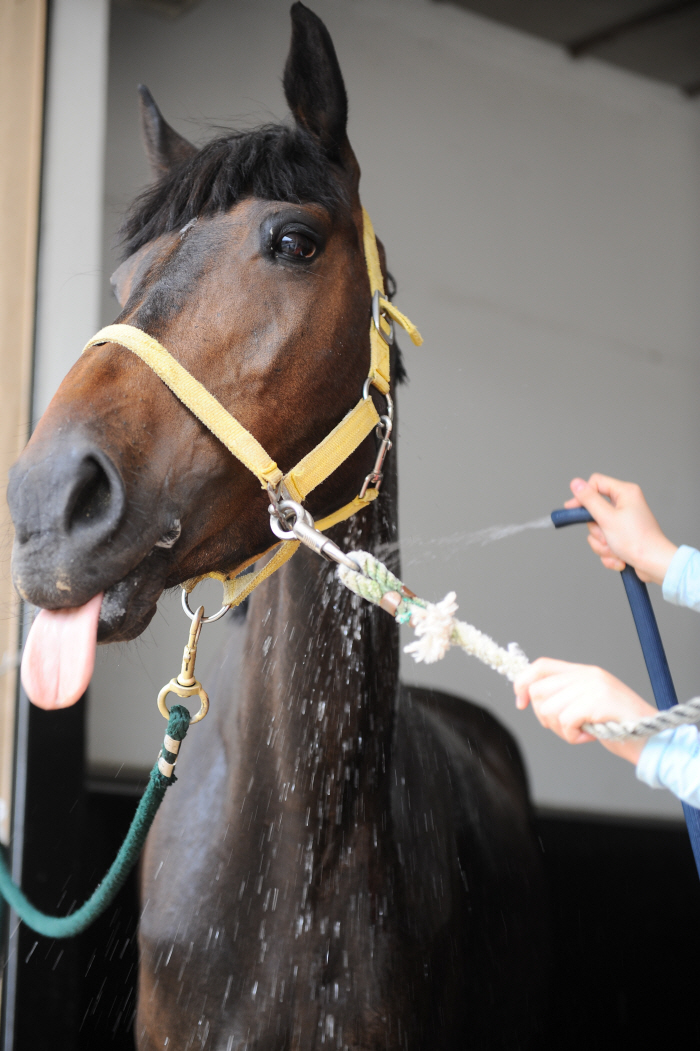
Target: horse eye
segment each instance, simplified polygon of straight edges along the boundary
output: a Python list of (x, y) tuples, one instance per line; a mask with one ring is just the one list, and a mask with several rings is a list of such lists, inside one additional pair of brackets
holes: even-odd
[(290, 257), (308, 259), (312, 258), (316, 254), (317, 248), (316, 244), (308, 237), (297, 232), (290, 232), (285, 234), (280, 238), (275, 247), (277, 252)]

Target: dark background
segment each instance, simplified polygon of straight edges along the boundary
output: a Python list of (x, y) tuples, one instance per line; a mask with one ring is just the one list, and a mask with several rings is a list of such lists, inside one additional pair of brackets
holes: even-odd
[[(536, 821), (550, 885), (555, 945), (549, 1026), (532, 1051), (618, 1051), (700, 1046), (695, 957), (700, 930), (700, 887), (685, 829), (675, 825), (584, 818), (541, 812)], [(41, 938), (22, 926), (12, 945), (18, 953), (15, 1051), (133, 1051), (138, 908), (136, 876), (132, 876), (111, 909), (81, 938), (63, 941)], [(124, 837), (144, 784), (125, 778), (84, 783), (82, 771), (82, 703), (71, 710), (49, 713), (31, 707), (31, 761), (28, 768), (27, 823), (24, 858), (25, 890), (39, 907), (64, 913), (73, 901), (83, 901), (110, 865)]]

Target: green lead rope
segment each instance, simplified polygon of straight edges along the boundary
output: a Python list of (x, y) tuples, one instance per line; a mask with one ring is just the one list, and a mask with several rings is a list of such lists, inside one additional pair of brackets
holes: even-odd
[[(67, 938), (82, 933), (109, 907), (125, 882), (140, 854), (153, 821), (167, 789), (176, 779), (173, 771), (166, 777), (159, 768), (160, 759), (174, 766), (178, 754), (169, 750), (164, 743), (161, 755), (151, 771), (148, 785), (140, 801), (126, 837), (115, 860), (104, 878), (87, 901), (76, 911), (69, 915), (60, 917), (48, 915), (35, 908), (11, 878), (7, 865), (4, 848), (0, 850), (0, 894), (24, 923), (37, 933), (50, 938)], [(166, 737), (178, 742), (184, 740), (190, 724), (190, 712), (182, 705), (172, 705), (166, 731)]]

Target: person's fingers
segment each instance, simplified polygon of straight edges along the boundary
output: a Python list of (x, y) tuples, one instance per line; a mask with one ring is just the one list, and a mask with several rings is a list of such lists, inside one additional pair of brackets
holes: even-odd
[(560, 675), (556, 675), (534, 684), (530, 689), (530, 696), (533, 709), (539, 717), (544, 716), (549, 720), (558, 719), (560, 713), (569, 705), (580, 699), (583, 690), (585, 696), (586, 686), (582, 684), (582, 677), (579, 671), (571, 671)]
[(535, 666), (536, 662), (532, 662), (513, 682), (513, 687), (516, 698), (516, 708), (520, 710), (525, 710), (530, 702), (529, 691), (531, 683), (535, 680), (537, 673)]
[(555, 696), (542, 700), (534, 701), (532, 706), (536, 716), (541, 725), (566, 740), (568, 739), (565, 732), (563, 720), (567, 708), (574, 704), (578, 698), (578, 692), (574, 684), (560, 690)]
[(601, 543), (594, 537), (589, 535), (587, 539), (589, 545), (593, 551), (601, 560), (606, 568), (621, 571), (625, 568), (625, 562), (619, 559), (609, 547), (606, 543)]
[(606, 524), (610, 519), (613, 510), (608, 500), (593, 486), (581, 479), (574, 479), (571, 483), (571, 490), (579, 501), (591, 514), (598, 524), (605, 528)]
[[(654, 709), (626, 685), (601, 668), (545, 658), (541, 658), (520, 677), (515, 685), (529, 701), (540, 724), (571, 744), (583, 744), (597, 739), (583, 729), (584, 724), (614, 720), (636, 719), (654, 713)], [(635, 763), (639, 754), (627, 753), (622, 745), (617, 753)]]
[(581, 673), (573, 672), (555, 675), (531, 685), (531, 701), (534, 708), (549, 715), (554, 715), (578, 698), (581, 692)]
[(568, 662), (545, 658), (539, 658), (517, 681), (517, 687), (526, 687), (531, 700), (537, 697), (550, 696), (557, 688), (557, 683), (561, 677), (566, 675), (573, 666)]
[[(551, 677), (561, 674), (572, 667), (569, 662), (546, 658), (538, 658), (514, 681), (513, 686), (516, 697), (516, 707), (520, 710), (525, 710), (532, 699), (532, 693), (533, 685), (538, 684), (535, 689), (540, 690), (540, 684)], [(548, 696), (554, 687), (549, 687), (544, 691)]]
[(592, 550), (599, 556), (608, 555), (611, 553), (607, 541), (599, 536), (593, 534), (589, 534), (587, 541)]
[(582, 506), (576, 497), (572, 497), (565, 501), (564, 506), (567, 509), (576, 508)]
[(610, 476), (595, 472), (589, 478), (587, 484), (598, 493), (605, 497), (609, 497), (614, 506), (623, 495), (626, 488), (629, 488), (630, 484)]
[(608, 544), (604, 533), (600, 526), (595, 522), (592, 523), (588, 523), (587, 527), (589, 535), (594, 537), (601, 543)]
[(530, 685), (529, 692), (530, 700), (534, 708), (539, 711), (544, 703), (548, 703), (550, 699), (562, 694), (565, 689), (569, 685), (570, 679), (567, 675), (553, 675), (538, 681)]
[(569, 662), (562, 661), (545, 657), (541, 657), (532, 662), (515, 680), (514, 687), (517, 690), (523, 687), (528, 686), (535, 681), (561, 670), (565, 667), (569, 667)]
[(520, 710), (525, 710), (529, 703), (529, 685), (525, 683), (521, 683), (517, 680), (513, 682), (513, 687), (516, 699), (516, 708)]
[(533, 710), (542, 725), (570, 744), (585, 743), (596, 739), (581, 728), (583, 723), (590, 721), (590, 699), (587, 688), (582, 689), (581, 681), (573, 678), (558, 694), (538, 704), (533, 704)]
[(542, 726), (555, 732), (559, 732), (559, 718), (561, 710), (561, 702), (556, 698), (538, 698), (532, 700), (532, 709), (536, 717)]
[(580, 730), (583, 723), (595, 721), (591, 717), (591, 700), (589, 696), (579, 696), (574, 697), (562, 709), (558, 717), (562, 735), (569, 743), (576, 743), (584, 731)]

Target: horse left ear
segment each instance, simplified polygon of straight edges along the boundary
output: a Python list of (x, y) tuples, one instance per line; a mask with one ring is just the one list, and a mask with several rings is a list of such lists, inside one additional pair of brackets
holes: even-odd
[(351, 170), (358, 168), (347, 137), (347, 122), (348, 110), (345, 86), (331, 37), (323, 22), (301, 2), (295, 2), (291, 9), (292, 39), (283, 79), (285, 96), (296, 121), (319, 139), (330, 159)]
[(145, 149), (154, 179), (159, 179), (170, 173), (174, 168), (178, 167), (197, 153), (197, 148), (172, 128), (164, 119), (149, 89), (144, 85), (138, 85), (140, 100), (141, 125)]

